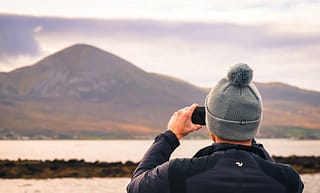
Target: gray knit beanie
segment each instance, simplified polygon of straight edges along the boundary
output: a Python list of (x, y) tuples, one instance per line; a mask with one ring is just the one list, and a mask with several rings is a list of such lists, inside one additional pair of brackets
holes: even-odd
[(246, 64), (241, 63), (235, 65), (230, 68), (226, 78), (221, 79), (213, 89), (209, 93), (206, 99), (205, 105), (206, 113), (206, 123), (209, 130), (218, 137), (229, 140), (238, 141), (245, 141), (254, 138), (258, 131), (262, 117), (262, 109), (263, 109), (261, 97), (255, 85), (251, 82), (253, 75), (252, 69)]

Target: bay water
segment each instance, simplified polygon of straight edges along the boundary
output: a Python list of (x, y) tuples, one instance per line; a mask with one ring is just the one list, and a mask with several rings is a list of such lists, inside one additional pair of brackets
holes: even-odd
[[(139, 161), (148, 147), (152, 144), (153, 140), (7, 140), (2, 140), (0, 143), (0, 159), (7, 159), (11, 160), (24, 159), (49, 160), (60, 159), (68, 160), (71, 159), (83, 159), (86, 161), (104, 161), (108, 162), (123, 161)], [(128, 178), (86, 178), (78, 179), (72, 178), (63, 178), (59, 179), (32, 180), (20, 179), (0, 179), (0, 193), (76, 193), (122, 193), (126, 192), (125, 188), (130, 179)], [(304, 140), (282, 139), (258, 139), (257, 141), (264, 144), (265, 148), (273, 155), (282, 156), (296, 155), (301, 156), (305, 155), (308, 156), (313, 155), (320, 156), (320, 140)], [(190, 157), (200, 148), (211, 144), (212, 142), (209, 140), (182, 140), (181, 144), (171, 157)], [(305, 186), (305, 193), (320, 193), (320, 174), (306, 174), (302, 176)]]
[[(105, 161), (109, 162), (120, 161), (139, 161), (143, 155), (153, 142), (153, 140), (0, 140), (0, 159), (8, 159), (12, 160), (23, 159), (49, 160), (60, 159), (83, 159), (86, 161)], [(258, 139), (257, 142), (263, 144), (270, 154), (280, 156), (296, 155), (301, 156), (305, 155), (308, 156), (313, 155), (320, 156), (320, 140), (268, 139)], [(178, 157), (190, 157), (201, 148), (212, 144), (212, 140), (181, 140), (181, 144), (175, 151), (172, 156), (173, 158)]]

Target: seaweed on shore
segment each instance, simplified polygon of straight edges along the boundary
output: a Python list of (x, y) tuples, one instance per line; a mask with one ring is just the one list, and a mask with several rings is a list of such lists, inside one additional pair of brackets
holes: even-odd
[(15, 161), (5, 160), (0, 160), (0, 178), (23, 178), (27, 179), (32, 178), (40, 179), (49, 178), (58, 178), (67, 177), (78, 178), (101, 177), (131, 177), (132, 174), (138, 163), (128, 161), (124, 163), (120, 162), (111, 162), (113, 163), (95, 161), (97, 162), (85, 162), (84, 160), (80, 160), (72, 159), (67, 161), (63, 160), (44, 161), (38, 160), (20, 160)]
[(320, 171), (320, 156), (291, 156), (287, 157), (277, 156), (273, 156), (273, 159), (277, 162), (291, 165), (293, 167), (301, 174), (308, 173), (319, 173)]
[[(100, 161), (92, 162), (87, 162), (83, 160), (79, 160), (73, 159), (65, 161), (66, 160), (58, 160), (56, 159), (51, 161), (47, 160), (46, 161), (38, 160), (22, 160), (20, 159), (15, 161), (9, 160), (0, 160), (0, 178), (14, 178), (35, 179), (58, 178), (64, 178), (68, 177), (75, 178), (106, 177), (131, 177), (134, 170), (137, 166), (139, 164), (131, 161), (124, 162), (98, 162)], [(300, 174), (309, 173), (320, 173), (320, 156), (291, 156), (287, 157), (277, 156), (273, 156), (273, 158), (276, 162), (288, 164), (293, 166)]]

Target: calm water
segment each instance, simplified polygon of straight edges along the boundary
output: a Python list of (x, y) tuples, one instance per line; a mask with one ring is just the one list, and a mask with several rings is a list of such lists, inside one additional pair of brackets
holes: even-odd
[[(144, 153), (151, 144), (153, 140), (103, 140), (99, 141), (77, 140), (70, 141), (66, 140), (39, 140), (35, 141), (0, 141), (0, 159), (40, 159), (44, 160), (63, 159), (83, 159), (87, 161), (125, 161), (130, 160), (135, 161), (139, 161)], [(79, 179), (66, 178), (62, 179), (35, 180), (13, 179), (0, 179), (0, 193), (91, 193), (126, 193), (125, 188), (130, 179), (126, 178), (99, 178)], [(273, 155), (316, 155), (320, 156), (320, 141), (308, 140), (268, 139), (262, 139), (257, 141), (263, 143), (267, 150)], [(207, 145), (211, 144), (211, 140), (183, 140), (180, 147), (174, 152), (173, 157), (188, 157), (193, 155), (198, 149)], [(304, 193), (320, 193), (320, 174), (315, 175), (302, 175), (306, 187)]]
[[(40, 159), (44, 160), (63, 159), (84, 159), (87, 161), (125, 161), (130, 160), (135, 161), (139, 161), (148, 147), (152, 144), (153, 140), (48, 140), (14, 141), (6, 141), (2, 140), (0, 143), (0, 159)], [(281, 155), (285, 156), (292, 155), (316, 155), (320, 156), (320, 140), (301, 140), (279, 139), (261, 139), (257, 141), (263, 143), (266, 149), (273, 155)], [(180, 146), (171, 157), (190, 157), (200, 148), (211, 144), (211, 140), (182, 140)]]
[[(35, 180), (12, 179), (14, 180), (0, 180), (0, 193), (126, 193), (126, 186), (129, 182), (129, 178), (101, 178), (79, 179), (72, 179), (66, 178), (64, 179)], [(320, 193), (320, 174), (311, 175), (301, 175), (305, 185), (304, 193)]]

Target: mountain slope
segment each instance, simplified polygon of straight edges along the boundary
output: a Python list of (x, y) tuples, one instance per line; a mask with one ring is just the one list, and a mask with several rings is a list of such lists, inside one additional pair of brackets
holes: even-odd
[[(199, 89), (185, 82), (163, 77), (145, 72), (124, 59), (94, 47), (87, 45), (74, 45), (44, 59), (32, 66), (18, 69), (7, 74), (8, 80), (1, 82), (1, 88), (0, 93), (5, 93), (18, 94), (18, 96), (29, 97), (73, 99), (95, 101), (105, 101), (128, 105), (134, 103), (140, 103), (157, 102), (161, 104), (173, 98), (183, 100), (187, 98), (182, 95), (188, 96), (191, 93), (198, 93)], [(179, 92), (173, 92), (180, 88)], [(127, 97), (130, 93), (130, 98)]]
[[(63, 137), (69, 138), (73, 137), (82, 138), (125, 138), (153, 136), (157, 133), (165, 129), (167, 122), (173, 111), (195, 102), (203, 105), (207, 90), (168, 76), (146, 72), (127, 61), (117, 56), (92, 46), (83, 44), (78, 44), (62, 50), (41, 60), (34, 65), (18, 69), (8, 73), (0, 73), (0, 137), (13, 135)], [(296, 88), (280, 83), (274, 83), (268, 84), (256, 83), (263, 97), (265, 106), (263, 127), (261, 131), (261, 136), (278, 137), (287, 137), (286, 133), (294, 128), (295, 133), (289, 136), (305, 137), (305, 135), (315, 136), (320, 129), (319, 117), (320, 119), (320, 93)], [(205, 135), (207, 131), (203, 130), (199, 135)]]
[(263, 132), (264, 136), (281, 137), (290, 137), (313, 138), (320, 138), (320, 121), (320, 93), (318, 92), (307, 90), (296, 87), (281, 83), (257, 83), (257, 85), (263, 98), (264, 106), (264, 117), (263, 124), (264, 130)]
[(286, 84), (278, 82), (274, 82), (272, 83), (257, 83), (257, 85), (262, 95), (265, 100), (280, 100), (293, 101), (299, 103), (304, 103), (308, 105), (320, 106), (320, 92), (319, 92), (308, 90), (303, 89)]
[[(7, 105), (0, 110), (3, 115), (0, 119), (1, 127), (11, 129), (24, 134), (34, 131), (48, 130), (48, 132), (72, 135), (76, 133), (83, 135), (98, 130), (98, 134), (111, 132), (116, 134), (118, 129), (129, 130), (128, 125), (135, 128), (131, 134), (128, 130), (128, 135), (135, 135), (140, 128), (144, 128), (145, 133), (150, 133), (154, 129), (158, 130), (164, 128), (171, 112), (193, 102), (203, 102), (206, 92), (184, 81), (146, 72), (138, 68), (126, 60), (94, 47), (87, 45), (74, 45), (45, 58), (32, 66), (21, 68), (11, 72), (1, 74), (0, 95), (3, 99), (1, 103)], [(21, 121), (12, 121), (17, 119)]]

